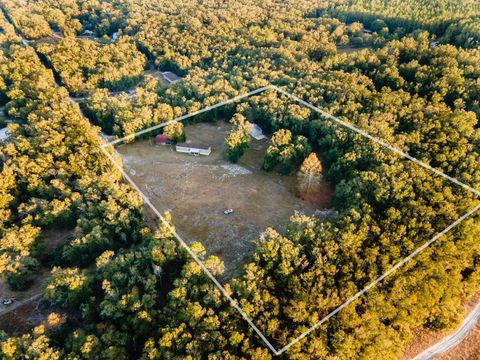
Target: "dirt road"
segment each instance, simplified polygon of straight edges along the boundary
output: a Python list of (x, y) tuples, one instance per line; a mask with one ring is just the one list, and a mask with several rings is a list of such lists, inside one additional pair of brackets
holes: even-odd
[(442, 354), (446, 352), (460, 343), (469, 333), (475, 326), (480, 319), (480, 304), (477, 305), (470, 313), (465, 319), (459, 328), (454, 333), (447, 336), (437, 343), (412, 359), (413, 360), (427, 360), (432, 359), (436, 356)]
[(16, 301), (12, 304), (7, 306), (1, 306), (3, 307), (0, 311), (0, 316), (4, 315), (33, 300), (39, 299), (42, 295), (44, 293), (40, 292), (26, 299), (20, 301)]

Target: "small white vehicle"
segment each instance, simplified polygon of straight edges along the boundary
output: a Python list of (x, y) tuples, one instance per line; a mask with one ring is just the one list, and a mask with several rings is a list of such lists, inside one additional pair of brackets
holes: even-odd
[(11, 305), (15, 300), (15, 298), (13, 297), (11, 298), (5, 298), (1, 300), (1, 303), (4, 305)]
[(233, 209), (227, 209), (223, 211), (224, 215), (229, 215), (233, 213), (234, 212)]

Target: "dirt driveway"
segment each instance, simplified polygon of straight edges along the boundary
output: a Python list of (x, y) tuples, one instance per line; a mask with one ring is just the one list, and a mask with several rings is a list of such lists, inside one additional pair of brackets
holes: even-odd
[[(272, 227), (280, 231), (291, 215), (296, 211), (311, 214), (329, 208), (331, 188), (325, 183), (325, 195), (316, 203), (310, 203), (295, 197), (295, 176), (283, 176), (273, 172), (268, 173), (261, 170), (263, 156), (269, 140), (252, 140), (252, 146), (236, 165), (226, 162), (224, 140), (230, 128), (229, 124), (220, 121), (214, 124), (204, 123), (186, 126), (187, 140), (196, 143), (208, 144), (212, 146), (211, 156), (192, 156), (175, 152), (172, 147), (153, 145), (148, 141), (141, 141), (119, 147), (126, 171), (157, 208), (161, 212), (170, 211), (178, 233), (188, 244), (200, 241), (210, 254), (219, 256), (225, 263), (224, 281), (239, 271), (246, 258), (251, 255), (254, 248), (254, 242), (267, 227)], [(223, 211), (230, 208), (235, 212), (230, 215), (224, 215)]]

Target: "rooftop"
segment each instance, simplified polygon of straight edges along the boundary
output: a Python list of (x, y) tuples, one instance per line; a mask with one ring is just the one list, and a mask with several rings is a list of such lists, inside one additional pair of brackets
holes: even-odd
[(264, 134), (263, 136), (263, 132), (260, 126), (256, 124), (252, 124), (252, 129), (251, 127), (250, 135), (257, 140), (261, 140), (266, 138)]
[(0, 129), (0, 141), (2, 141), (8, 138), (11, 135), (7, 132), (7, 128), (4, 128)]
[(180, 81), (182, 78), (175, 74), (176, 73), (170, 72), (162, 72), (162, 74), (166, 81), (167, 81), (170, 83), (174, 83)]
[(191, 148), (204, 150), (208, 150), (212, 147), (209, 145), (198, 144), (188, 143), (178, 143), (175, 147)]
[(155, 141), (160, 142), (164, 142), (169, 141), (169, 139), (166, 135), (162, 134), (158, 134), (157, 136), (156, 134)]

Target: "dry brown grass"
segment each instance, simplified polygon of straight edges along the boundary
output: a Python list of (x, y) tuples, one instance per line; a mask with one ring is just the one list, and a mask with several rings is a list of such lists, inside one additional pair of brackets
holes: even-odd
[[(178, 153), (169, 147), (153, 145), (147, 140), (119, 147), (126, 170), (149, 198), (160, 212), (171, 211), (178, 234), (189, 244), (199, 241), (205, 246), (209, 254), (219, 256), (225, 263), (226, 270), (224, 280), (236, 274), (255, 248), (254, 242), (267, 227), (273, 227), (281, 232), (284, 225), (295, 211), (312, 214), (319, 210), (327, 209), (330, 205), (331, 189), (327, 184), (323, 183), (324, 195), (315, 199), (316, 202), (302, 200), (295, 196), (296, 175), (284, 176), (273, 172), (267, 173), (261, 170), (263, 155), (268, 145), (268, 139), (259, 141), (253, 140), (250, 148), (235, 166), (226, 161), (224, 139), (231, 126), (222, 121), (212, 124), (204, 123), (186, 126), (187, 139), (193, 143), (204, 143), (212, 146), (212, 154), (208, 156), (194, 156)], [(226, 216), (222, 211), (232, 207), (234, 214)]]

